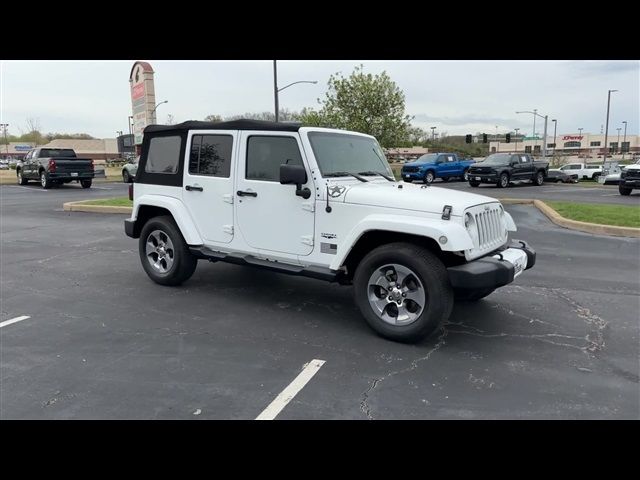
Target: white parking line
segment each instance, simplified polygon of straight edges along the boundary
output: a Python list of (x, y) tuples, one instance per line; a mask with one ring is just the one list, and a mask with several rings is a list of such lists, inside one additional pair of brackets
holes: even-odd
[(314, 359), (305, 366), (302, 371), (271, 403), (255, 420), (273, 420), (296, 395), (311, 379), (325, 362), (324, 360)]
[(30, 316), (20, 316), (0, 323), (0, 328), (25, 320), (31, 318)]
[(15, 185), (6, 185), (9, 187), (26, 189), (31, 191), (35, 191), (48, 193), (50, 191), (40, 188), (35, 188), (23, 186)]

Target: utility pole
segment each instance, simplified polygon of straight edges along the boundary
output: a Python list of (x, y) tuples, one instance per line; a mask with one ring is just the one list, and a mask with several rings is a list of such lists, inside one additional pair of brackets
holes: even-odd
[(544, 115), (544, 124), (543, 145), (543, 158), (546, 159), (547, 157), (547, 133), (548, 115)]
[(602, 173), (601, 177), (604, 179), (605, 167), (608, 150), (609, 149), (608, 144), (608, 125), (609, 121), (610, 103), (610, 97), (612, 92), (617, 92), (617, 90), (608, 90), (608, 94), (607, 109), (606, 117), (605, 138), (604, 144), (605, 149), (604, 149)]
[(275, 114), (275, 122), (278, 122), (279, 118), (279, 101), (278, 97), (277, 76), (277, 67), (276, 60), (273, 60), (273, 65), (274, 87), (274, 92)]
[(554, 146), (554, 150), (553, 152), (555, 157), (555, 151), (557, 147), (556, 141), (557, 125), (557, 119), (553, 119), (550, 121), (554, 122), (554, 143), (553, 141)]
[(518, 130), (519, 132), (520, 128), (515, 128), (515, 150), (517, 154), (518, 133)]
[(435, 127), (430, 127), (432, 131), (432, 145), (435, 141), (435, 130), (437, 127), (433, 126)]
[(625, 152), (624, 146), (626, 143), (627, 122), (628, 121), (623, 121), (622, 123), (624, 124), (624, 135), (622, 147), (623, 147), (622, 150), (623, 157), (622, 155), (622, 160), (624, 160), (626, 151)]
[[(7, 131), (9, 124), (7, 123), (5, 123), (0, 125), (3, 129), (4, 133), (5, 144), (7, 157), (8, 155), (8, 146), (7, 135)], [(626, 126), (625, 128), (625, 133), (626, 131)]]

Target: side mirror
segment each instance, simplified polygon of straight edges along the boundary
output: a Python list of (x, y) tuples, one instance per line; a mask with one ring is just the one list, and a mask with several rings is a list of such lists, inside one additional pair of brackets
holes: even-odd
[(296, 165), (280, 164), (280, 184), (292, 184), (296, 185), (296, 195), (308, 199), (311, 195), (311, 191), (307, 188), (302, 189), (302, 185), (307, 182), (307, 175), (304, 166), (300, 165)]

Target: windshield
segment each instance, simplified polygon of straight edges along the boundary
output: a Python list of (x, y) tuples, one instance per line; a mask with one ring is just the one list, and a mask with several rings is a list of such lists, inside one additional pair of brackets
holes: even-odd
[(385, 156), (377, 141), (372, 138), (357, 135), (323, 132), (310, 132), (308, 136), (321, 173), (325, 176), (338, 172), (347, 172), (357, 174), (361, 172), (381, 172), (393, 176), (391, 169)]
[(436, 161), (438, 154), (425, 154), (416, 159), (415, 162), (426, 163), (432, 163)]
[(495, 154), (488, 156), (485, 160), (480, 163), (483, 165), (499, 165), (508, 164), (511, 156), (510, 154)]

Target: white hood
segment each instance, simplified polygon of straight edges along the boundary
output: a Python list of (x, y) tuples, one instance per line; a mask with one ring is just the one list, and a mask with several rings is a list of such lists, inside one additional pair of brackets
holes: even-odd
[[(457, 190), (401, 182), (393, 183), (385, 181), (369, 181), (371, 182), (346, 185), (342, 184), (347, 189), (341, 196), (345, 203), (376, 206), (441, 214), (445, 205), (452, 205), (452, 215), (461, 216), (466, 209), (472, 206), (489, 203), (498, 202), (498, 200), (487, 196), (464, 192)], [(332, 198), (334, 202), (340, 198)]]

